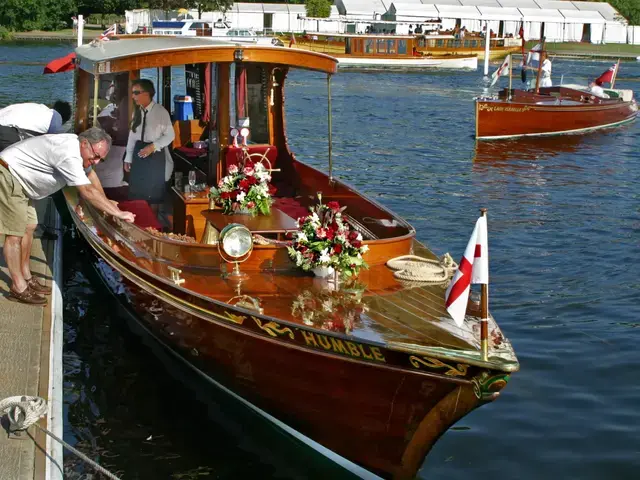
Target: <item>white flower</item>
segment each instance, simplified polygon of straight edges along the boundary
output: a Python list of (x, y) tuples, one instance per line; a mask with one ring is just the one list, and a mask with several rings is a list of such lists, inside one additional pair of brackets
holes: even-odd
[[(309, 240), (304, 232), (298, 232), (297, 235), (297, 241), (300, 242), (306, 242)], [(301, 252), (297, 252), (298, 254)]]
[(358, 241), (362, 241), (363, 239), (362, 234), (360, 233), (358, 233), (356, 238)]
[(237, 195), (236, 200), (241, 203), (244, 201), (246, 195), (245, 192), (241, 192)]
[(331, 258), (328, 253), (329, 249), (325, 248), (319, 253), (321, 254), (318, 260), (320, 264), (328, 264), (331, 262)]
[(369, 251), (369, 246), (367, 245), (362, 245), (361, 248), (362, 253), (365, 253)]
[(234, 164), (235, 165), (230, 165), (228, 169), (228, 173), (230, 174), (234, 174), (238, 173), (238, 166)]
[(322, 302), (322, 307), (324, 311), (331, 312), (333, 311), (333, 307), (331, 299), (329, 299)]

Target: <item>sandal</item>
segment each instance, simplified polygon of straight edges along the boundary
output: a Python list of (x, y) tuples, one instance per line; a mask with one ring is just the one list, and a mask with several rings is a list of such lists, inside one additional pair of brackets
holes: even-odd
[(14, 301), (27, 304), (44, 306), (47, 302), (46, 298), (38, 294), (32, 289), (28, 286), (23, 292), (17, 292), (10, 288), (8, 299)]
[(52, 293), (52, 288), (45, 285), (39, 282), (36, 278), (32, 276), (27, 282), (28, 286), (36, 293), (42, 295), (48, 295)]

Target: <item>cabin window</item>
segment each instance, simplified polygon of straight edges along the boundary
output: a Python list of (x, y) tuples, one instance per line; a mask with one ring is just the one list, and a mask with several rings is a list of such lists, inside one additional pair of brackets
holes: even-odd
[(365, 42), (365, 53), (371, 54), (374, 53), (374, 39), (366, 39)]
[(249, 64), (243, 65), (233, 64), (230, 78), (232, 82), (232, 101), (230, 105), (230, 121), (232, 126), (241, 127), (247, 126), (250, 131), (249, 141), (252, 143), (269, 144), (268, 101), (268, 77), (266, 69), (262, 66)]
[(386, 46), (386, 40), (384, 39), (378, 39), (377, 42), (377, 53), (387, 53)]
[(403, 39), (399, 40), (398, 41), (398, 54), (400, 54), (402, 55), (407, 53), (407, 40)]
[(390, 54), (396, 54), (396, 40), (387, 40), (387, 52)]
[(346, 54), (350, 54), (352, 53), (351, 42), (351, 38), (346, 38), (345, 43), (345, 52)]

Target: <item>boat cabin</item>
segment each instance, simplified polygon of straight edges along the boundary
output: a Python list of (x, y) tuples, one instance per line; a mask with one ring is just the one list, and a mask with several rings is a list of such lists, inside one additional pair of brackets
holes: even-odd
[[(138, 232), (133, 233), (134, 225), (120, 226), (138, 239), (147, 236), (156, 243), (159, 239), (147, 230), (151, 227), (164, 232), (163, 241), (180, 238), (215, 250), (215, 237), (228, 223), (241, 223), (270, 243), (265, 249), (274, 249), (276, 244), (297, 229), (296, 219), (308, 214), (308, 207), (315, 204), (317, 192), (323, 192), (323, 202), (335, 200), (346, 206), (349, 223), (361, 233), (366, 241), (380, 241), (379, 248), (370, 247), (368, 262), (383, 262), (388, 255), (389, 241), (398, 254), (409, 253), (414, 230), (410, 225), (332, 176), (330, 121), (329, 115), (328, 175), (298, 161), (288, 145), (285, 125), (296, 118), (285, 119), (284, 90), (289, 70), (295, 67), (326, 74), (328, 90), (327, 100), (329, 113), (331, 77), (336, 71), (337, 60), (326, 55), (303, 50), (240, 45), (212, 39), (182, 37), (138, 37), (128, 35), (94, 46), (89, 45), (78, 48), (75, 131), (79, 132), (95, 125), (105, 127), (101, 110), (107, 106), (110, 85), (116, 87), (119, 118), (130, 119), (134, 106), (131, 96), (131, 83), (142, 77), (152, 80), (156, 86), (156, 102), (161, 104), (171, 113), (175, 138), (170, 148), (174, 171), (165, 203), (168, 207), (170, 224), (162, 224), (147, 211), (136, 211)], [(266, 160), (276, 191), (271, 216), (226, 215), (210, 207), (208, 187), (217, 185), (231, 166), (239, 163), (245, 155)], [(116, 146), (126, 145), (128, 126), (126, 121), (118, 130), (110, 130)], [(288, 268), (294, 267), (286, 257), (286, 247), (270, 254)], [(185, 192), (187, 175), (196, 172), (195, 192)], [(192, 100), (187, 109), (180, 102), (187, 96)], [(122, 161), (120, 154), (106, 161)], [(183, 183), (175, 182), (176, 176), (183, 176)], [(327, 149), (327, 145), (318, 145), (318, 149)]]

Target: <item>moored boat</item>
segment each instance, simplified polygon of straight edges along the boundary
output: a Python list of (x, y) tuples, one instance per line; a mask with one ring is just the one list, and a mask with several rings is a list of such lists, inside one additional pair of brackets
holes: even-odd
[(475, 135), (478, 140), (502, 139), (526, 136), (535, 136), (582, 133), (603, 128), (613, 127), (634, 120), (637, 114), (638, 107), (631, 90), (613, 88), (615, 84), (615, 75), (609, 80), (612, 88), (604, 89), (597, 85), (567, 85), (540, 87), (540, 69), (534, 88), (529, 90), (506, 88), (499, 92), (497, 97), (480, 97), (475, 100), (475, 116), (476, 128)]
[(297, 37), (289, 43), (291, 47), (327, 54), (333, 56), (338, 60), (340, 68), (370, 68), (374, 69), (385, 68), (418, 68), (477, 69), (478, 61), (478, 53), (467, 51), (454, 51), (450, 52), (439, 50), (433, 53), (426, 48), (418, 49), (419, 44), (424, 47), (423, 37), (411, 35), (374, 34), (317, 34), (313, 33)]
[[(137, 321), (169, 351), (200, 374), (202, 378), (229, 391), (266, 418), (311, 445), (330, 450), (344, 466), (360, 476), (363, 469), (388, 478), (413, 478), (433, 444), (450, 426), (473, 409), (495, 399), (519, 364), (512, 348), (486, 307), (486, 298), (463, 309), (462, 327), (449, 316), (445, 291), (454, 270), (415, 239), (415, 229), (404, 220), (332, 175), (331, 146), (329, 150), (329, 175), (300, 162), (288, 147), (283, 93), (290, 68), (301, 68), (327, 75), (329, 115), (331, 78), (337, 68), (336, 58), (303, 50), (238, 45), (199, 38), (151, 37), (132, 40), (124, 38), (77, 48), (75, 129), (79, 132), (99, 122), (98, 109), (103, 85), (129, 83), (140, 76), (142, 69), (157, 69), (164, 80), (159, 101), (171, 109), (172, 67), (189, 65), (190, 85), (200, 89), (199, 119), (175, 120), (176, 139), (172, 151), (177, 170), (195, 171), (201, 181), (222, 189), (226, 172), (237, 171), (238, 160), (267, 163), (275, 193), (269, 215), (225, 214), (198, 191), (194, 198), (173, 187), (173, 229), (163, 233), (142, 224), (150, 209), (139, 209), (135, 224), (127, 224), (99, 213), (69, 188), (64, 191), (76, 227), (101, 260), (101, 274), (118, 300), (136, 315)], [(369, 268), (350, 278), (312, 276), (291, 259), (289, 232), (301, 241), (299, 218), (319, 201), (341, 216), (362, 251)], [(401, 276), (389, 261), (411, 253), (430, 265), (420, 277)], [(407, 269), (425, 270), (405, 263)]]

